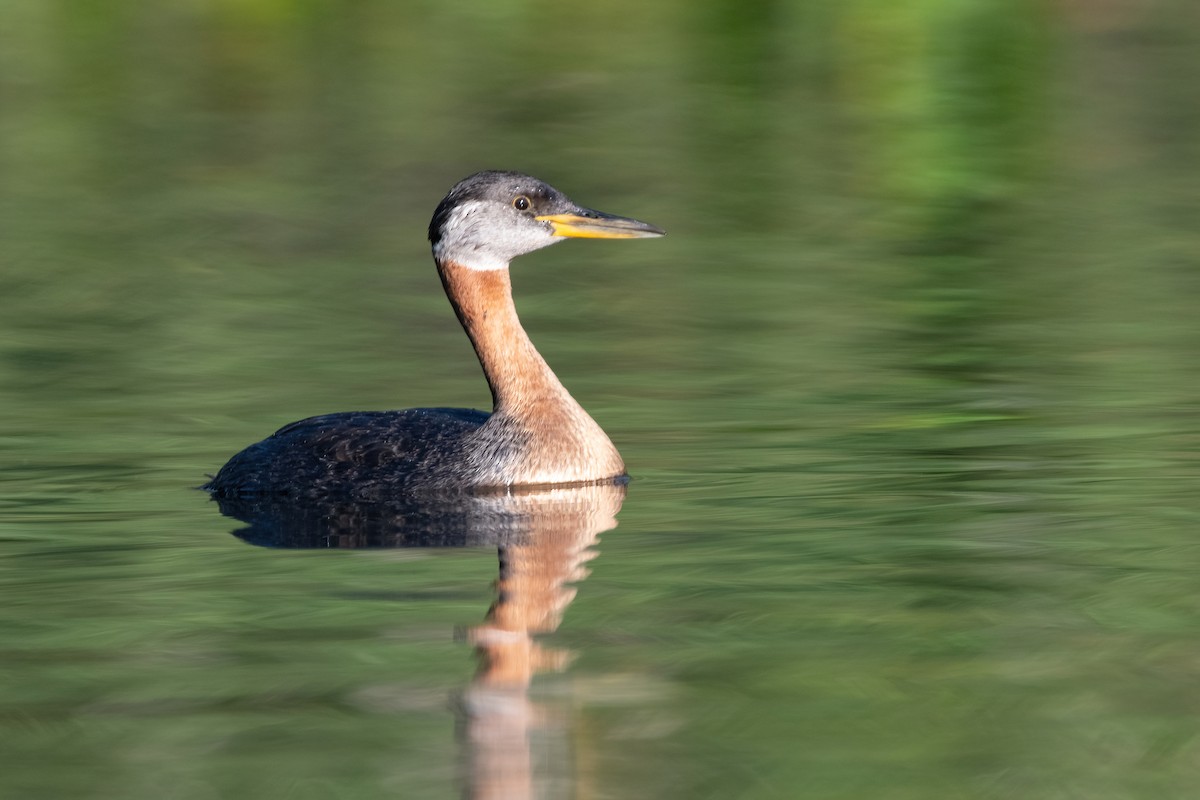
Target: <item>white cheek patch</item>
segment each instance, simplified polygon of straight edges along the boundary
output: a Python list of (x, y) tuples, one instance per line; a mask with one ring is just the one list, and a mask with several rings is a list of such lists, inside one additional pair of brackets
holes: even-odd
[(432, 248), (435, 260), (444, 261), (452, 261), (461, 266), (478, 271), (491, 271), (505, 269), (510, 266), (510, 261), (494, 257), (484, 252), (461, 247), (455, 248), (447, 247), (440, 242)]
[(483, 201), (468, 201), (453, 209), (442, 227), (442, 236), (433, 249), (434, 258), (441, 260), (451, 260), (467, 268), (484, 271), (508, 268), (512, 258), (564, 240), (552, 235), (548, 229), (510, 221), (498, 213), (493, 204)]
[(479, 201), (469, 201), (454, 208), (444, 224), (443, 229), (443, 240), (459, 240), (471, 238), (474, 229), (478, 227), (478, 215), (484, 211), (484, 204)]
[(509, 268), (509, 260), (498, 257), (484, 248), (484, 243), (477, 240), (481, 232), (474, 217), (482, 212), (483, 203), (479, 201), (470, 201), (455, 208), (444, 224), (440, 241), (433, 248), (433, 256), (439, 260), (451, 260), (460, 265), (474, 270), (487, 271)]

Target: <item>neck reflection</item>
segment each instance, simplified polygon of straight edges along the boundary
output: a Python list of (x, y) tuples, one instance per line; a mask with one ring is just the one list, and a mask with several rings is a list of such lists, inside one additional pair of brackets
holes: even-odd
[[(482, 623), (466, 630), (466, 639), (473, 645), (480, 663), (475, 675), (462, 692), (457, 726), (462, 747), (467, 796), (476, 800), (520, 800), (534, 797), (534, 783), (556, 778), (575, 782), (566, 772), (571, 758), (561, 756), (571, 719), (567, 709), (551, 709), (528, 698), (532, 678), (541, 671), (564, 669), (572, 654), (540, 645), (536, 637), (556, 631), (577, 590), (574, 585), (586, 578), (599, 534), (614, 527), (626, 492), (623, 483), (577, 487), (536, 489), (502, 494), (402, 498), (386, 502), (365, 504), (333, 500), (299, 504), (286, 498), (257, 498), (219, 501), (222, 512), (249, 524), (234, 534), (255, 545), (288, 548), (371, 548), (497, 546), (500, 561), (494, 600)], [(535, 742), (560, 750), (535, 758)]]

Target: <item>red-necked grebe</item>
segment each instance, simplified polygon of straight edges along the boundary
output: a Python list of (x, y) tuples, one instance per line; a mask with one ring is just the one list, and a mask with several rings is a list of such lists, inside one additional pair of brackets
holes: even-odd
[(476, 352), (492, 392), (494, 408), (491, 414), (469, 409), (421, 408), (398, 411), (337, 413), (309, 418), (289, 425), (232, 457), (205, 487), (215, 495), (227, 497), (263, 494), (381, 496), (412, 489), (460, 489), (596, 482), (616, 479), (626, 474), (623, 460), (605, 433), (564, 388), (522, 328), (512, 300), (509, 265), (514, 258), (569, 238), (647, 238), (665, 235), (661, 229), (639, 221), (582, 208), (553, 187), (532, 177), (515, 172), (487, 171), (470, 176), (453, 187), (436, 209), (429, 230), (433, 255), (447, 295)]

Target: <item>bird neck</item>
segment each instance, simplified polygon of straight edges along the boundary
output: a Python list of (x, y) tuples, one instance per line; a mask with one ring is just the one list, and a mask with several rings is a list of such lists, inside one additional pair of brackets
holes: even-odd
[(496, 480), (507, 485), (588, 482), (604, 480), (625, 474), (623, 460), (605, 433), (567, 391), (534, 346), (519, 321), (512, 298), (509, 269), (476, 270), (447, 259), (438, 259), (439, 273), (448, 296), (475, 349), (493, 396), (494, 412), (483, 428), (502, 440), (511, 457), (497, 466)]
[(448, 260), (438, 262), (439, 273), (448, 297), (476, 352), (492, 393), (495, 412), (520, 417), (536, 413), (548, 404), (579, 407), (538, 352), (520, 323), (512, 297), (510, 274), (508, 268), (483, 270), (469, 268)]

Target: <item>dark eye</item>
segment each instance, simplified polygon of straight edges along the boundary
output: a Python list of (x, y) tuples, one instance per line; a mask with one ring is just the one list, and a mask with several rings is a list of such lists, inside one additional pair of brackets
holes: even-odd
[(523, 195), (522, 195), (515, 198), (511, 204), (519, 211), (527, 211), (531, 206), (531, 202), (529, 198)]

